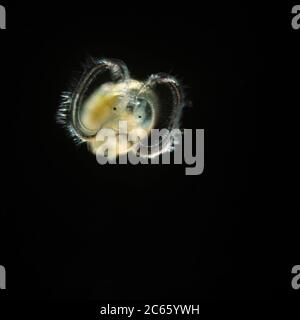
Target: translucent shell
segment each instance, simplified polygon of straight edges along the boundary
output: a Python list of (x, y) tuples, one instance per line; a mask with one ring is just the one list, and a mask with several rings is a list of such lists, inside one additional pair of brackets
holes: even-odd
[[(76, 142), (86, 142), (91, 152), (95, 153), (101, 144), (96, 138), (98, 133), (102, 129), (112, 129), (119, 135), (120, 122), (126, 123), (128, 131), (142, 129), (145, 134), (144, 140), (139, 141), (139, 145), (146, 144), (147, 136), (153, 128), (170, 130), (178, 128), (183, 106), (183, 91), (178, 81), (170, 75), (162, 73), (152, 75), (145, 81), (139, 81), (131, 78), (127, 67), (124, 62), (114, 59), (93, 60), (75, 85), (74, 90), (62, 94), (62, 102), (57, 115), (58, 122), (66, 126), (69, 132)], [(142, 152), (140, 156), (152, 157), (172, 148), (172, 141), (166, 132), (165, 137), (159, 141), (151, 141), (151, 145), (147, 144), (146, 152)], [(129, 152), (133, 144), (128, 142), (118, 148), (118, 154)]]

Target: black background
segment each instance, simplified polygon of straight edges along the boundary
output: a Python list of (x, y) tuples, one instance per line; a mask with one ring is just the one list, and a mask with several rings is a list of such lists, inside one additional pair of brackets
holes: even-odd
[[(150, 3), (120, 7), (117, 3), (108, 6), (86, 2), (63, 7), (59, 4), (19, 5), (7, 4), (7, 30), (1, 32), (1, 85), (3, 149), (3, 182), (4, 187), (1, 226), (1, 250), (0, 263), (6, 266), (8, 277), (6, 294), (8, 298), (74, 298), (108, 300), (179, 299), (225, 299), (286, 297), (294, 294), (290, 288), (291, 267), (299, 261), (290, 260), (288, 242), (292, 241), (293, 219), (273, 212), (259, 203), (264, 196), (264, 182), (266, 178), (260, 166), (262, 156), (257, 150), (257, 121), (266, 106), (261, 85), (266, 74), (270, 57), (267, 50), (268, 31), (262, 28), (261, 13), (258, 7), (230, 5), (192, 6), (185, 4), (164, 6)], [(100, 166), (84, 146), (75, 146), (65, 132), (54, 120), (62, 91), (66, 90), (76, 71), (80, 71), (86, 56), (120, 58), (127, 64), (132, 75), (138, 79), (144, 79), (152, 73), (169, 72), (179, 78), (185, 86), (188, 104), (183, 117), (183, 127), (205, 129), (205, 170), (201, 176), (186, 176), (184, 165), (131, 166)], [(267, 83), (263, 83), (263, 91), (267, 89)]]

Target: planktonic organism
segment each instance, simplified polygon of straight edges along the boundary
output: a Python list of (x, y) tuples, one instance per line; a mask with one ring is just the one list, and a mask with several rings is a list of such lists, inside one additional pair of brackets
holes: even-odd
[[(164, 152), (172, 150), (176, 143), (170, 133), (174, 129), (178, 128), (184, 104), (182, 87), (174, 77), (165, 73), (153, 74), (145, 81), (141, 81), (131, 78), (127, 66), (121, 60), (113, 59), (93, 59), (71, 91), (62, 93), (62, 101), (57, 114), (58, 122), (62, 123), (77, 143), (87, 142), (89, 150), (95, 154), (104, 142), (97, 139), (98, 132), (103, 129), (110, 129), (120, 136), (120, 122), (126, 123), (128, 132), (139, 129), (146, 134), (137, 144), (147, 146), (139, 149), (139, 155), (143, 157), (154, 157)], [(123, 139), (118, 145), (114, 156), (128, 153), (133, 147), (133, 143)], [(167, 129), (165, 135), (157, 141), (148, 141), (150, 129)]]

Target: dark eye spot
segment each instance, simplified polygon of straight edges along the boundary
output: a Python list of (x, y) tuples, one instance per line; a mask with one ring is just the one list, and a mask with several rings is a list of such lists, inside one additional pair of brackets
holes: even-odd
[(140, 115), (137, 117), (142, 118), (142, 116)]
[(113, 110), (117, 110), (117, 108), (115, 107), (113, 107)]

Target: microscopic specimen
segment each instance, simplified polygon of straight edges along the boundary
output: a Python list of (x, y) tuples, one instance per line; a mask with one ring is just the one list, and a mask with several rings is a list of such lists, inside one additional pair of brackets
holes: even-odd
[[(77, 143), (87, 142), (89, 150), (95, 154), (101, 149), (103, 141), (97, 138), (100, 131), (104, 129), (112, 130), (119, 137), (133, 131), (140, 132), (138, 141), (134, 142), (129, 139), (117, 139), (114, 156), (127, 153), (134, 148), (139, 151), (139, 156), (146, 157), (154, 157), (166, 151), (171, 151), (175, 144), (174, 139), (171, 133), (173, 129), (179, 128), (180, 119), (182, 114), (182, 109), (184, 105), (183, 90), (177, 79), (171, 75), (163, 73), (153, 74), (144, 81), (137, 80), (130, 77), (129, 70), (123, 61), (115, 59), (91, 59), (85, 71), (70, 91), (62, 93), (62, 101), (57, 114), (58, 121), (64, 125)], [(152, 129), (164, 129), (165, 133), (158, 141), (149, 140), (149, 136)], [(126, 133), (122, 133), (120, 124), (126, 124)], [(137, 148), (137, 146), (144, 146), (144, 148)]]

